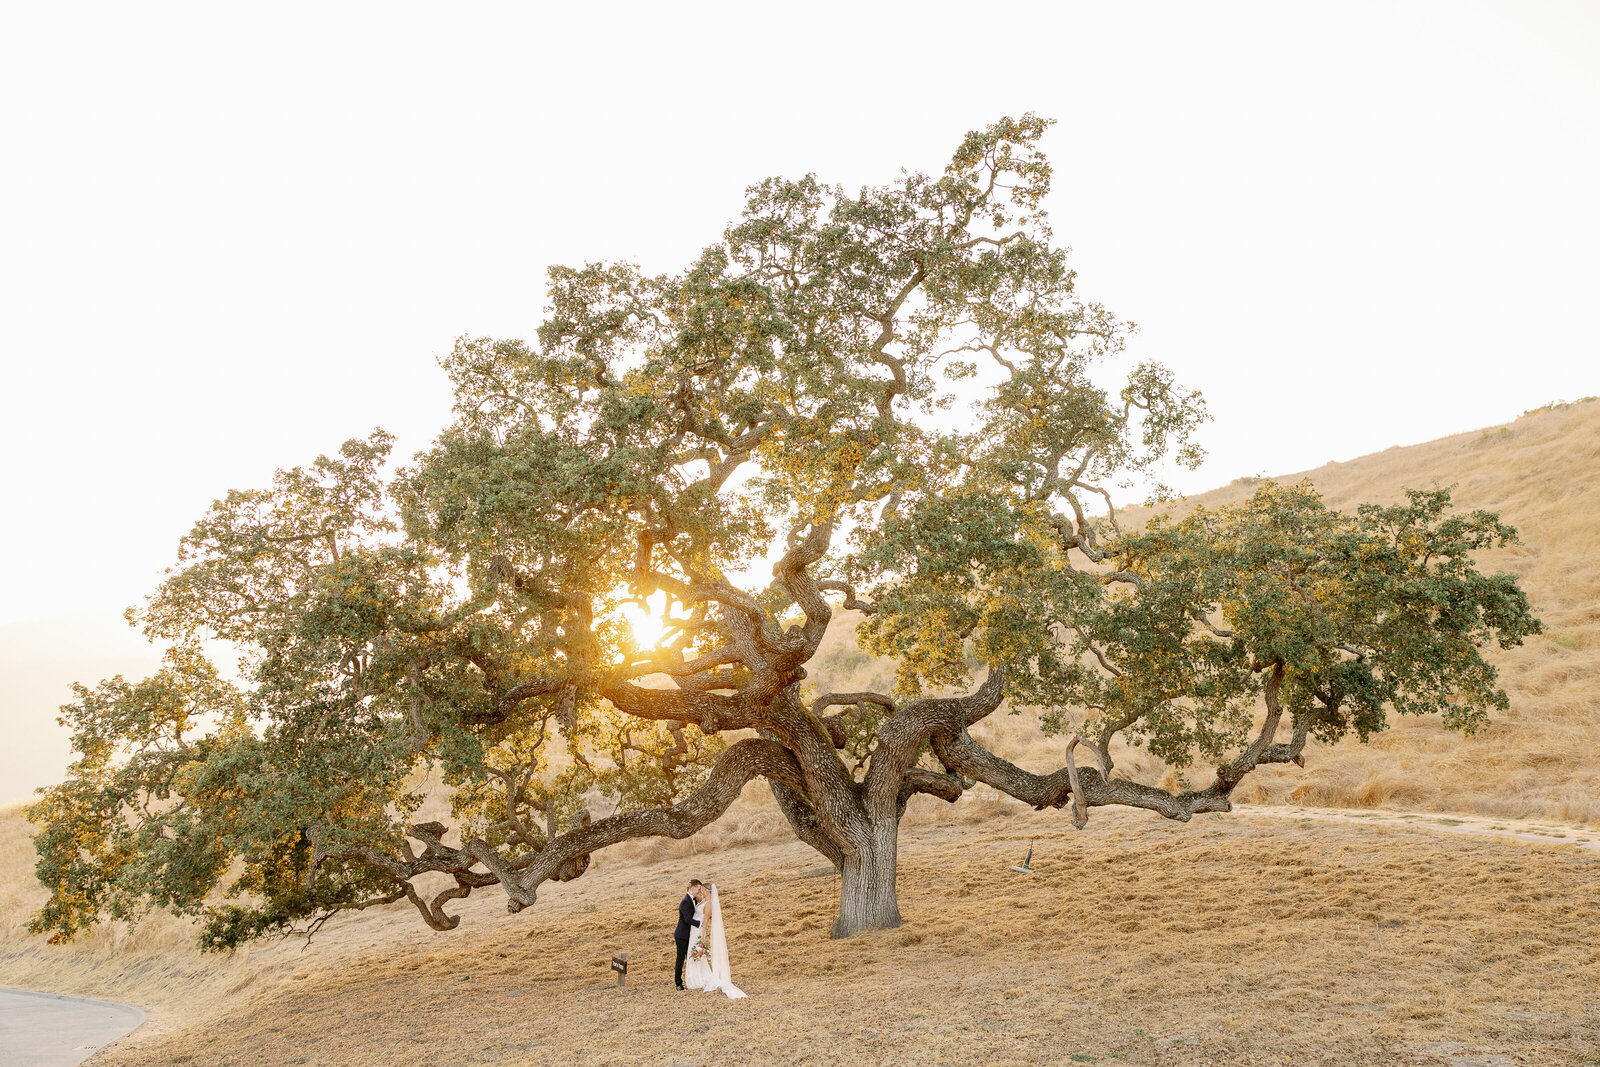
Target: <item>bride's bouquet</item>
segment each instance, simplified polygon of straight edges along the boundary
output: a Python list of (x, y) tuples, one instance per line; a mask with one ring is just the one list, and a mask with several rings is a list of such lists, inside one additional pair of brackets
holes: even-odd
[(710, 955), (709, 939), (709, 932), (702, 934), (693, 945), (689, 954), (689, 959), (693, 961), (708, 960)]

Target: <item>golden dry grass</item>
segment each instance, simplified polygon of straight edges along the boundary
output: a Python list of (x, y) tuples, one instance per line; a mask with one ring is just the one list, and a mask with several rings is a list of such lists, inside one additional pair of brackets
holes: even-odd
[[(1599, 852), (1572, 846), (1444, 837), (1413, 826), (1373, 826), (1239, 814), (1181, 827), (1139, 812), (1108, 813), (1081, 835), (1064, 828), (1059, 814), (1016, 810), (1002, 823), (907, 830), (902, 857), (902, 928), (835, 943), (826, 936), (838, 890), (831, 874), (815, 877), (816, 857), (795, 843), (760, 845), (654, 864), (608, 861), (576, 883), (546, 889), (535, 912), (508, 917), (494, 897), (466, 902), (463, 930), (441, 936), (390, 915), (355, 919), (337, 941), (315, 942), (285, 973), (210, 1003), (209, 1019), (151, 1034), (97, 1056), (96, 1065), (361, 1065), (437, 1058), (460, 1064), (907, 1064), (1211, 1063), (1264, 1064), (1585, 1063), (1600, 1055)], [(693, 873), (723, 886), (736, 979), (752, 996), (745, 1002), (670, 990), (672, 908), (683, 879)], [(630, 950), (634, 970), (624, 991), (612, 987), (605, 961), (620, 948)], [(1034, 876), (1008, 872), (1031, 842), (1037, 845)]]

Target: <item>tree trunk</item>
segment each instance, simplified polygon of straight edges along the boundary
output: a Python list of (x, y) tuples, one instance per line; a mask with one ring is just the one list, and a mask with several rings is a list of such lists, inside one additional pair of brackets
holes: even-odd
[(842, 869), (844, 854), (837, 845), (827, 837), (817, 818), (816, 814), (804, 795), (775, 780), (771, 780), (769, 784), (774, 798), (790, 825), (798, 840), (809, 845), (826, 858), (837, 870)]
[(902, 922), (898, 907), (896, 889), (898, 819), (876, 821), (873, 825), (873, 839), (870, 847), (858, 849), (855, 854), (845, 856), (842, 868), (839, 915), (832, 928), (833, 938), (848, 937), (863, 930), (898, 927)]

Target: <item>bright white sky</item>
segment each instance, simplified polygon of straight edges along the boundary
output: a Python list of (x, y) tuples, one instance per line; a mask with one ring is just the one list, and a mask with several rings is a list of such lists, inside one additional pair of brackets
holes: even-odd
[(1046, 144), (1058, 172), (1051, 204), (1057, 237), (1075, 248), (1081, 291), (1142, 325), (1132, 354), (1166, 362), (1210, 399), (1209, 465), (1177, 483), (1195, 491), (1260, 471), (1288, 471), (1506, 420), (1553, 399), (1600, 393), (1594, 309), (1600, 269), (1600, 3), (1384, 3), (966, 5), (980, 20), (920, 4), (695, 5), (8, 4), (0, 21), (0, 360), (4, 361), (0, 621), (117, 610), (148, 592), (184, 531), (213, 498), (382, 425), (399, 435), (401, 456), (423, 447), (448, 412), (448, 386), (433, 360), (460, 334), (530, 337), (539, 320), (547, 264), (629, 258), (651, 271), (678, 270), (738, 211), (744, 186), (767, 175), (811, 172), (852, 187), (942, 165), (965, 130), (1029, 109), (1060, 120)]

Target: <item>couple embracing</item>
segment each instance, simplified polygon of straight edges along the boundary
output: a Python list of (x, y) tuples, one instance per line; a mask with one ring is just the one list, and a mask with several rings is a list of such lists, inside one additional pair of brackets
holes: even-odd
[(676, 945), (675, 988), (720, 991), (730, 998), (742, 998), (747, 995), (731, 982), (728, 952), (717, 888), (715, 884), (707, 886), (697, 879), (691, 879), (679, 906), (679, 919), (674, 935)]

